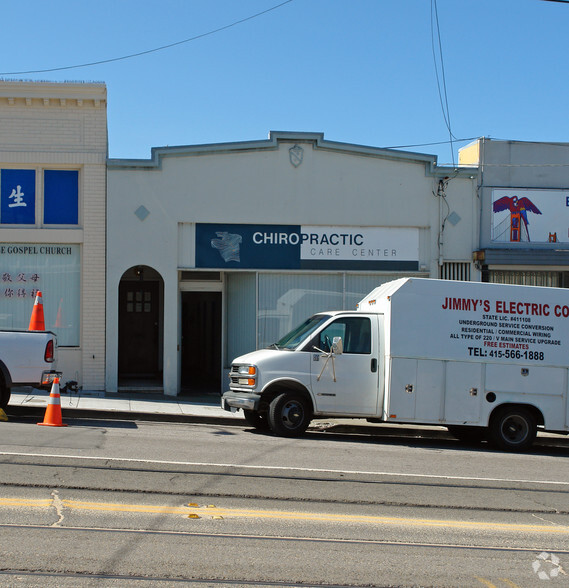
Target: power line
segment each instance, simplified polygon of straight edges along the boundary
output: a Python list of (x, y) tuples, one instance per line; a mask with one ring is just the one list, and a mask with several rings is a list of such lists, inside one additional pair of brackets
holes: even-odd
[[(445, 73), (442, 46), (438, 16), (437, 4), (436, 0), (431, 0), (431, 31), (432, 49), (439, 96), (444, 120), (449, 133), (451, 153), (453, 164), (455, 163), (453, 147), (453, 140), (454, 136), (451, 129), (450, 112), (448, 102)], [(433, 20), (433, 14), (436, 24), (436, 30), (438, 41), (438, 49), (441, 67), (442, 85), (443, 89), (441, 93), (441, 83), (439, 79), (435, 47)], [(443, 100), (444, 93), (444, 102)]]
[(411, 148), (429, 146), (447, 144), (470, 141), (480, 138), (478, 136), (474, 137), (466, 138), (459, 139), (453, 136), (453, 139), (445, 141), (433, 142), (424, 143), (418, 144), (402, 145), (398, 145), (394, 146), (384, 147), (386, 149), (396, 149)]
[(20, 75), (44, 73), (81, 68), (125, 60), (153, 53), (197, 40), (223, 31), (264, 15), (294, 1), (295, 0), (286, 0), (278, 4), (265, 10), (236, 21), (232, 23), (204, 33), (179, 41), (151, 49), (119, 57), (80, 64), (37, 70), (33, 70), (13, 72), (0, 72), (0, 76)]

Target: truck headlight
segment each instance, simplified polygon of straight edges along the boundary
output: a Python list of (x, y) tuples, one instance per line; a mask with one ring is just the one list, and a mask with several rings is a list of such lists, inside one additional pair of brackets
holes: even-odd
[(237, 385), (254, 386), (256, 385), (257, 370), (256, 366), (248, 365), (240, 365), (235, 367), (238, 369), (232, 369), (233, 374), (237, 373)]

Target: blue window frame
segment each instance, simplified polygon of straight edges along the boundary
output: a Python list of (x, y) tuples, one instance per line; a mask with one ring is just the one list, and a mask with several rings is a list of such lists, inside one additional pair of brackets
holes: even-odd
[(78, 225), (78, 212), (79, 208), (78, 195), (78, 171), (60, 170), (44, 170), (44, 224), (73, 225)]

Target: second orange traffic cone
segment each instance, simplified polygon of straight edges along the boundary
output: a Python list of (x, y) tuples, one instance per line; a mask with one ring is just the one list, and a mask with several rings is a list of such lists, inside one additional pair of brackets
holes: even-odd
[(45, 331), (45, 323), (44, 316), (42, 294), (39, 290), (36, 296), (34, 305), (28, 330), (33, 331)]
[(55, 378), (51, 388), (50, 395), (43, 422), (37, 423), (38, 425), (59, 427), (68, 426), (62, 422), (62, 417), (60, 399), (59, 378)]

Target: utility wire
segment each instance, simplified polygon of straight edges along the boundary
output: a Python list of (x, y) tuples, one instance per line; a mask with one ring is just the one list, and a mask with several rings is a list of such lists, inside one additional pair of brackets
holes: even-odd
[[(431, 35), (433, 56), (439, 96), (444, 120), (449, 133), (451, 154), (453, 163), (455, 166), (455, 161), (453, 147), (453, 139), (456, 139), (452, 133), (448, 100), (442, 46), (438, 16), (437, 4), (436, 0), (431, 0)], [(435, 48), (435, 41), (434, 20), (436, 24), (436, 31), (438, 39), (438, 50), (440, 62), (442, 81), (442, 92), (441, 89), (441, 82), (439, 78), (437, 63), (437, 58)]]
[(437, 145), (447, 144), (455, 142), (460, 142), (471, 141), (479, 138), (478, 136), (474, 137), (466, 138), (459, 139), (453, 136), (453, 139), (445, 141), (431, 142), (427, 143), (404, 145), (398, 145), (394, 146), (384, 147), (386, 149), (395, 149), (410, 148)]
[(102, 60), (80, 64), (37, 70), (33, 70), (13, 72), (0, 72), (0, 76), (20, 75), (44, 73), (81, 68), (125, 60), (153, 53), (197, 40), (218, 33), (264, 15), (294, 1), (295, 0), (286, 0), (278, 4), (265, 10), (236, 21), (232, 23), (204, 33), (179, 41), (155, 48), (119, 57)]

